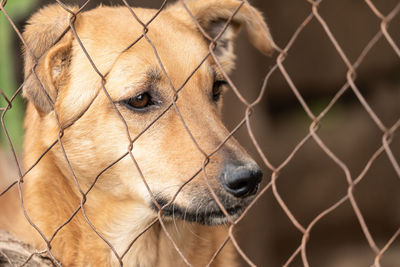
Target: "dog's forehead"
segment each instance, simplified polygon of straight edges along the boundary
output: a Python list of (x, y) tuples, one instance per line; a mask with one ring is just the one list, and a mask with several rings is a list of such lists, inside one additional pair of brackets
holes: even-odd
[[(108, 46), (113, 49), (132, 47), (133, 48), (140, 46), (139, 43), (143, 41), (153, 43), (158, 51), (166, 48), (171, 52), (175, 51), (183, 54), (189, 50), (194, 51), (200, 49), (204, 51), (208, 49), (206, 42), (199, 31), (193, 29), (193, 25), (189, 26), (190, 22), (184, 22), (171, 13), (166, 11), (157, 14), (157, 10), (140, 8), (131, 8), (137, 18), (135, 18), (127, 7), (101, 7), (88, 11), (82, 14), (77, 24), (79, 31), (83, 37), (92, 39), (99, 43), (103, 44), (104, 49)], [(144, 27), (151, 19), (151, 23), (146, 26), (146, 34), (148, 38), (143, 38)]]
[[(206, 42), (199, 32), (188, 26), (184, 23), (168, 12), (161, 12), (151, 23), (148, 27), (147, 38), (141, 37), (143, 33), (143, 27), (126, 7), (101, 7), (87, 13), (84, 21), (80, 23), (82, 34), (86, 40), (90, 39), (89, 43), (93, 50), (93, 54), (97, 61), (104, 65), (108, 65), (114, 62), (112, 66), (107, 66), (117, 70), (119, 74), (146, 73), (156, 69), (162, 73), (162, 68), (166, 69), (168, 76), (178, 84), (182, 83), (197, 67), (201, 63), (208, 52), (208, 47)], [(132, 9), (138, 18), (145, 23), (151, 19), (156, 14), (156, 10), (137, 8)], [(210, 72), (208, 66), (203, 66), (197, 72), (209, 75)]]

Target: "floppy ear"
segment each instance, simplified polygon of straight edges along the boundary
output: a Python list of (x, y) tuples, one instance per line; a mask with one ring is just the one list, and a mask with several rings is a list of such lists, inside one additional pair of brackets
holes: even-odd
[[(53, 45), (68, 27), (71, 14), (57, 4), (55, 5), (50, 5), (40, 10), (29, 19), (23, 34), (24, 39), (27, 45), (24, 49), (24, 69), (25, 81), (23, 89), (23, 96), (33, 103), (40, 113), (49, 113), (53, 108), (53, 103), (55, 102), (59, 88), (67, 82), (68, 70), (73, 37), (72, 33), (69, 31), (54, 45)], [(35, 69), (36, 76), (32, 71), (36, 62), (38, 63)], [(76, 8), (70, 8), (71, 10), (76, 11)]]
[[(258, 10), (251, 6), (243, 4), (233, 18), (229, 26), (221, 36), (217, 44), (217, 47), (215, 52), (217, 56), (233, 56), (233, 41), (242, 25), (246, 27), (250, 42), (261, 52), (266, 55), (270, 55), (273, 50), (273, 41), (268, 28), (262, 15)], [(236, 0), (188, 0), (184, 2), (190, 11), (210, 37), (214, 38), (220, 34), (228, 20), (242, 3), (242, 1)], [(184, 12), (182, 3), (176, 3), (175, 6), (179, 11), (187, 13), (185, 9)], [(188, 20), (187, 16), (185, 16), (185, 20)]]

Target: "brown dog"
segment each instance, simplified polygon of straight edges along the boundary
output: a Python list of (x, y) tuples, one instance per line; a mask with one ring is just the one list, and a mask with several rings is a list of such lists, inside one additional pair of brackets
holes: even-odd
[[(173, 198), (179, 188), (202, 167), (205, 157), (194, 143), (172, 103), (174, 93), (149, 42), (144, 37), (127, 50), (126, 48), (143, 33), (143, 28), (132, 15), (127, 7), (101, 7), (79, 14), (74, 22), (77, 35), (100, 72), (106, 74), (104, 83), (112, 102), (104, 92), (101, 78), (91, 65), (73, 32), (69, 30), (59, 41), (52, 45), (68, 26), (71, 15), (58, 5), (51, 5), (37, 12), (29, 21), (23, 36), (29, 48), (25, 53), (25, 84), (23, 94), (28, 100), (26, 117), (25, 166), (29, 167), (37, 161), (41, 154), (57, 140), (60, 130), (57, 120), (65, 130), (61, 138), (63, 147), (57, 142), (25, 178), (23, 187), (25, 207), (31, 220), (49, 239), (60, 225), (68, 220), (81, 202), (82, 196), (78, 189), (77, 183), (85, 193), (101, 171), (105, 169), (87, 196), (84, 209), (87, 218), (121, 256), (135, 237), (157, 218), (157, 207), (141, 177), (145, 178), (159, 205), (163, 206)], [(201, 172), (181, 190), (172, 205), (164, 209), (162, 214), (165, 227), (187, 260), (194, 266), (206, 266), (227, 236), (227, 229), (223, 226), (228, 220), (215, 201)], [(205, 153), (212, 153), (230, 134), (221, 122), (222, 89), (225, 83), (224, 76), (210, 56), (198, 69), (178, 94), (177, 109), (198, 144)], [(150, 25), (147, 35), (156, 48), (170, 81), (178, 89), (197, 67), (209, 50), (208, 42), (182, 4), (178, 2), (162, 11)], [(213, 153), (205, 169), (209, 184), (233, 219), (238, 217), (254, 196), (261, 178), (261, 170), (236, 141), (231, 137), (217, 152)], [(119, 264), (110, 247), (92, 230), (81, 211), (58, 232), (51, 244), (54, 255), (64, 266), (106, 266)], [(243, 5), (219, 40), (215, 52), (224, 70), (229, 73), (234, 66), (233, 41), (241, 25), (246, 26), (251, 42), (265, 54), (271, 51), (271, 39), (261, 14), (254, 8)], [(126, 266), (179, 266), (185, 264), (158, 222), (136, 240), (122, 260)], [(187, 6), (199, 23), (211, 37), (216, 37), (241, 2), (236, 0), (187, 0)], [(43, 238), (26, 222), (26, 218), (20, 215), (19, 223), (11, 232), (40, 249), (47, 248)], [(214, 266), (235, 266), (234, 248), (229, 243), (214, 262)], [(134, 13), (146, 23), (155, 14), (155, 10), (134, 8)], [(43, 55), (35, 69), (40, 83), (32, 72), (34, 58)], [(133, 138), (150, 126), (131, 146), (127, 133)], [(130, 149), (141, 171), (142, 176), (128, 153)], [(123, 155), (127, 155), (109, 168), (105, 168)], [(168, 110), (155, 123), (151, 124), (164, 110)], [(126, 128), (114, 105), (126, 121)]]

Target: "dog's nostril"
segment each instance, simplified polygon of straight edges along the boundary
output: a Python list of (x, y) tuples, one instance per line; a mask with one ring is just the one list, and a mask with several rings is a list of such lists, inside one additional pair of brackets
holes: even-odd
[(231, 188), (235, 189), (239, 189), (247, 186), (247, 182), (241, 182), (243, 181), (239, 182), (238, 184), (233, 184), (232, 183)]
[(227, 165), (222, 178), (222, 183), (226, 191), (235, 196), (236, 197), (244, 198), (244, 197), (255, 194), (258, 188), (258, 185), (261, 181), (262, 176), (262, 172), (258, 166), (246, 167), (248, 166)]

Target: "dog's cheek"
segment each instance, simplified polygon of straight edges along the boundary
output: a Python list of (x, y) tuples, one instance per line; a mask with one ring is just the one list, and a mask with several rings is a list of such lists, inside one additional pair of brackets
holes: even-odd
[[(140, 142), (134, 145), (133, 152), (145, 178), (151, 190), (162, 197), (167, 199), (171, 199), (183, 184), (192, 179), (201, 168), (204, 161), (204, 156), (196, 147), (180, 121), (167, 117), (165, 121), (161, 120), (162, 125), (157, 126), (158, 131), (144, 135)], [(179, 193), (175, 203), (184, 207), (191, 203), (193, 196), (192, 192), (203, 191), (201, 198), (206, 198), (209, 193), (202, 173), (200, 173), (188, 184), (183, 188), (181, 193)], [(206, 168), (207, 177), (210, 185), (213, 189), (218, 190), (219, 184), (216, 177), (219, 177), (219, 164), (213, 160)]]

